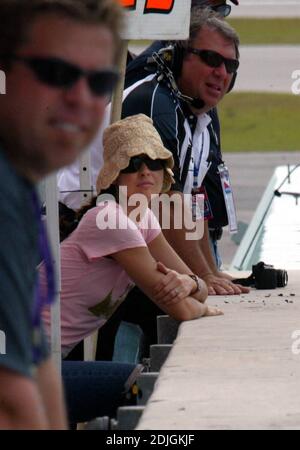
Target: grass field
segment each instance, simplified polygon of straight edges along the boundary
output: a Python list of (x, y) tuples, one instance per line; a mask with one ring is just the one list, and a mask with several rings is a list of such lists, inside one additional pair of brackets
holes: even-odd
[(240, 19), (229, 19), (228, 22), (238, 31), (242, 45), (268, 44), (289, 44), (300, 45), (300, 18), (292, 19), (250, 19), (242, 18)]
[(232, 93), (223, 99), (219, 107), (220, 120), (222, 125), (222, 150), (227, 151), (293, 151), (300, 150), (300, 129), (299, 122), (300, 100), (300, 95), (284, 94), (256, 93)]

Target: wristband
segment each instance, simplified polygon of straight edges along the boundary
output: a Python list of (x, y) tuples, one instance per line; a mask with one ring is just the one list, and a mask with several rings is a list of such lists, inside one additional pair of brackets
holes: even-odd
[(195, 294), (197, 292), (201, 290), (201, 280), (197, 275), (193, 274), (189, 274), (189, 277), (193, 279), (195, 282), (197, 287), (195, 288), (197, 289), (192, 292), (191, 293), (191, 294)]

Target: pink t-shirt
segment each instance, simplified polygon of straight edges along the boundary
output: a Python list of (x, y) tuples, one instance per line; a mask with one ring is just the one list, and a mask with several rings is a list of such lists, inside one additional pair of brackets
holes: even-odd
[[(61, 245), (61, 280), (62, 284), (61, 301), (61, 329), (62, 353), (64, 357), (76, 344), (102, 326), (125, 298), (134, 284), (123, 268), (113, 259), (107, 256), (122, 250), (138, 247), (146, 247), (161, 231), (159, 223), (151, 211), (147, 209), (142, 221), (138, 226), (125, 215), (121, 207), (115, 201), (109, 201), (89, 210), (84, 216), (76, 229)], [(45, 308), (43, 312), (46, 333), (50, 336), (50, 308)], [(40, 269), (41, 284), (44, 288), (46, 283), (44, 270)], [(104, 228), (103, 222), (114, 223), (117, 229)]]

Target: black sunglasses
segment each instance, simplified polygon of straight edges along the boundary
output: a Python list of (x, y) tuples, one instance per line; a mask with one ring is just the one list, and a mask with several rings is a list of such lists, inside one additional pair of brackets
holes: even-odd
[(211, 6), (212, 11), (213, 10), (223, 17), (227, 17), (231, 12), (231, 5), (229, 5), (225, 3), (222, 3), (224, 4), (213, 6)]
[(152, 171), (156, 171), (161, 170), (165, 168), (165, 160), (157, 159), (154, 160), (146, 156), (136, 156), (131, 158), (129, 164), (126, 168), (121, 171), (121, 173), (134, 173), (139, 171), (143, 164), (145, 164), (148, 168), (148, 169)]
[(236, 72), (239, 66), (239, 61), (236, 59), (232, 59), (226, 58), (222, 55), (212, 50), (197, 49), (188, 47), (186, 52), (192, 53), (200, 57), (203, 62), (209, 66), (215, 68), (220, 67), (223, 62), (226, 68), (227, 73), (231, 74)]
[(70, 88), (82, 77), (86, 78), (90, 89), (93, 95), (98, 96), (105, 96), (111, 94), (118, 80), (119, 76), (118, 71), (113, 68), (101, 70), (85, 70), (76, 65), (59, 58), (51, 57), (22, 57), (17, 55), (13, 55), (9, 57), (11, 59), (22, 62), (31, 69), (39, 81), (50, 86), (60, 88)]

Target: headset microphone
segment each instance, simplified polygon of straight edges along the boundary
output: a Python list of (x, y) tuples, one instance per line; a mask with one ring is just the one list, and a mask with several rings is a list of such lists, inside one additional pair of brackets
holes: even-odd
[(176, 94), (178, 98), (187, 103), (196, 109), (201, 109), (205, 106), (205, 102), (200, 98), (194, 98), (187, 96), (183, 94), (178, 90), (177, 90)]

